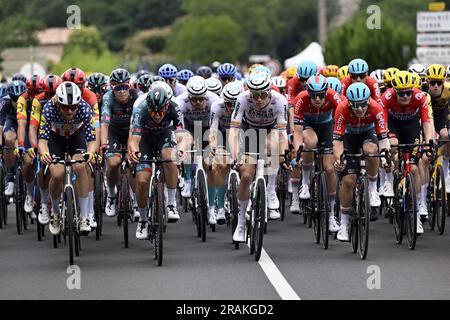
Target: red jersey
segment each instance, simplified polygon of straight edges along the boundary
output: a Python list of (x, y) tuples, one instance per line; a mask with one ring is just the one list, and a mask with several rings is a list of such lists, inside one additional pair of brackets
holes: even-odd
[(307, 89), (305, 83), (305, 85), (301, 83), (299, 79), (298, 74), (294, 74), (296, 75), (288, 81), (286, 85), (286, 91), (288, 102), (290, 105), (294, 105), (294, 100), (300, 92)]
[(430, 119), (427, 101), (426, 102), (426, 97), (420, 89), (413, 89), (411, 101), (407, 106), (400, 106), (397, 101), (395, 92), (393, 88), (386, 91), (381, 98), (381, 104), (384, 110), (385, 118), (388, 119), (388, 116), (395, 120), (402, 121), (407, 121), (412, 120), (418, 113), (422, 123), (426, 123), (430, 122)]
[[(381, 93), (378, 84), (378, 82), (374, 79), (368, 76), (367, 76), (365, 80), (365, 84), (369, 87), (371, 93), (371, 97), (379, 103), (381, 103)], [(342, 87), (342, 93), (345, 97), (346, 96), (346, 92), (348, 87), (353, 83), (351, 76), (346, 76), (348, 77), (344, 77), (341, 81)]]
[(95, 122), (96, 128), (99, 123), (99, 111), (97, 98), (96, 94), (87, 88), (83, 88), (82, 97), (82, 98), (92, 109), (94, 113), (94, 117), (93, 117)]
[(361, 118), (356, 116), (352, 110), (347, 100), (340, 103), (335, 112), (334, 136), (334, 140), (343, 140), (346, 133), (349, 134), (361, 134), (373, 129), (374, 127), (378, 136), (382, 139), (387, 138), (388, 130), (387, 123), (383, 109), (374, 99), (370, 98), (369, 101), (369, 106), (365, 115)]
[(323, 105), (318, 108), (313, 105), (310, 98), (307, 90), (303, 91), (297, 95), (293, 102), (294, 110), (294, 125), (303, 125), (303, 120), (310, 124), (321, 124), (330, 122), (333, 118), (333, 114), (338, 105), (343, 101), (347, 99), (336, 92), (332, 89), (327, 89), (327, 90)]

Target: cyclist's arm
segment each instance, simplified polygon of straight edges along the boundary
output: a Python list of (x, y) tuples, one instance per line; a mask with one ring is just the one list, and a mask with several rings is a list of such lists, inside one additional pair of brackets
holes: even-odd
[(108, 93), (104, 95), (101, 113), (101, 126), (100, 124), (101, 130), (100, 136), (101, 138), (100, 145), (106, 145), (108, 142), (108, 134), (110, 121), (111, 113), (111, 102), (110, 100), (111, 94)]
[(235, 108), (232, 114), (231, 118), (229, 136), (230, 149), (232, 158), (232, 160), (237, 161), (239, 156), (239, 140), (238, 142), (239, 131), (243, 117), (245, 107), (241, 103), (246, 99), (240, 96), (236, 102)]
[(4, 126), (2, 125), (0, 125), (0, 145), (3, 145), (3, 130)]
[(39, 100), (35, 98), (34, 100), (33, 98), (31, 117), (30, 116), (29, 136), (30, 144), (33, 148), (38, 146), (37, 131), (39, 127), (39, 118), (40, 120), (42, 106)]
[(23, 119), (18, 119), (17, 122), (18, 123), (17, 136), (18, 146), (20, 147), (24, 147), (25, 145), (25, 141), (26, 129), (27, 121)]
[(139, 147), (141, 139), (141, 136), (132, 134), (128, 142), (128, 152), (129, 154), (137, 152), (139, 152)]
[(42, 155), (49, 152), (48, 141), (44, 139), (40, 138), (42, 139), (39, 139), (38, 149), (40, 154)]

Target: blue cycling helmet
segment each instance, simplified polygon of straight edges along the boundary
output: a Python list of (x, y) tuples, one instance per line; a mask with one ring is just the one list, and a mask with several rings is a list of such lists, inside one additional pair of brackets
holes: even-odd
[(220, 78), (221, 77), (230, 76), (234, 77), (237, 71), (236, 67), (233, 64), (229, 63), (223, 63), (217, 68), (217, 72)]
[(0, 83), (0, 98), (2, 98), (8, 94), (7, 91), (8, 85), (3, 83)]
[(370, 97), (371, 93), (369, 88), (366, 84), (360, 83), (354, 83), (348, 87), (347, 92), (346, 94), (349, 101), (352, 102), (360, 102), (367, 101)]
[(335, 77), (327, 77), (327, 82), (328, 88), (330, 88), (337, 92), (337, 93), (341, 93), (342, 89), (342, 85), (339, 79)]
[(196, 75), (202, 76), (204, 79), (208, 78), (212, 75), (213, 71), (209, 66), (200, 66), (196, 71)]
[(159, 76), (163, 77), (164, 78), (176, 78), (178, 69), (174, 65), (170, 64), (163, 64), (159, 69)]
[(182, 81), (188, 81), (192, 76), (193, 78), (194, 74), (191, 70), (187, 69), (181, 69), (177, 74), (177, 80)]
[(242, 75), (238, 72), (237, 71), (235, 75), (236, 79), (236, 80), (241, 81), (242, 79)]
[(360, 74), (367, 73), (369, 69), (367, 62), (362, 59), (353, 59), (349, 64), (349, 70), (348, 70), (350, 74)]
[(259, 66), (258, 66), (252, 70), (252, 74), (253, 72), (257, 72), (261, 71), (267, 73), (270, 77), (272, 73), (270, 69), (265, 66), (261, 66), (263, 65)]
[(17, 100), (26, 90), (26, 85), (23, 81), (17, 80), (16, 81), (10, 82), (7, 89), (8, 94), (13, 101), (17, 101)]
[(315, 63), (309, 60), (306, 60), (299, 64), (298, 68), (297, 69), (297, 74), (300, 78), (307, 79), (311, 77), (313, 75), (317, 73), (317, 67)]
[(317, 92), (322, 92), (327, 90), (327, 78), (320, 74), (316, 73), (316, 74), (310, 77), (309, 78), (306, 84), (308, 91)]

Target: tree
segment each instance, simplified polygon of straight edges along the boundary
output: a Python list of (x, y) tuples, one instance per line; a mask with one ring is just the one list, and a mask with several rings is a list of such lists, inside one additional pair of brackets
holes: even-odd
[(244, 37), (240, 26), (228, 16), (223, 14), (216, 16), (206, 16), (201, 18), (187, 17), (176, 22), (173, 27), (173, 31), (168, 40), (167, 53), (175, 58), (179, 62), (183, 62), (191, 60), (199, 63), (208, 64), (215, 60), (234, 62), (241, 58), (246, 46)]
[(35, 36), (35, 32), (43, 28), (43, 24), (36, 20), (27, 19), (21, 15), (8, 17), (0, 23), (0, 30), (2, 30), (2, 36), (0, 39), (0, 48), (11, 47), (21, 47), (33, 45), (36, 45), (38, 41)]
[(65, 54), (70, 53), (70, 51), (77, 47), (82, 48), (87, 51), (93, 51), (95, 54), (100, 55), (107, 50), (107, 44), (102, 38), (97, 28), (93, 26), (89, 27), (84, 27), (80, 29), (75, 30), (70, 34), (68, 42), (65, 47)]

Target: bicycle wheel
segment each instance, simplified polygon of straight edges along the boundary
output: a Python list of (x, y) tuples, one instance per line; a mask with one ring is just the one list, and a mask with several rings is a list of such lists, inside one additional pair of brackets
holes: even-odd
[[(426, 197), (427, 202), (428, 218), (428, 222), (430, 229), (430, 230), (434, 230), (436, 222), (436, 205), (435, 200), (437, 196), (435, 192), (437, 183), (436, 184), (437, 179), (436, 179), (438, 174), (437, 169), (439, 168), (430, 165), (429, 170), (429, 179), (427, 191), (427, 199)], [(435, 175), (436, 172), (436, 177)]]
[(287, 192), (287, 188), (286, 188), (288, 180), (288, 173), (286, 169), (282, 167), (280, 169), (280, 173), (278, 179), (278, 189), (277, 187), (278, 194), (278, 198), (280, 202), (280, 217), (281, 221), (284, 221)]
[(313, 177), (313, 181), (311, 191), (311, 207), (310, 216), (312, 221), (314, 238), (315, 243), (318, 244), (320, 243), (321, 232), (320, 227), (321, 229), (320, 222), (320, 207), (321, 205), (319, 201), (319, 192), (320, 194), (319, 185), (319, 180), (320, 176), (315, 174)]
[[(231, 227), (231, 232), (233, 238), (233, 236), (235, 231), (238, 223), (238, 219), (239, 211), (237, 196), (237, 177), (235, 173), (232, 173), (230, 177), (230, 186), (228, 194), (228, 200), (230, 213)], [(233, 242), (235, 246), (235, 249), (239, 249), (239, 242)]]
[(394, 185), (394, 192), (395, 192), (393, 208), (392, 213), (393, 217), (392, 220), (397, 244), (401, 244), (403, 239), (405, 223), (404, 222), (403, 195), (403, 190), (405, 182), (404, 177), (396, 177)]
[[(34, 193), (33, 210), (36, 216), (38, 218), (41, 202), (40, 192), (37, 186), (36, 185), (34, 188)], [(38, 241), (42, 241), (44, 226), (39, 223), (39, 219), (36, 219), (37, 233)]]
[(329, 233), (329, 221), (330, 211), (328, 199), (328, 190), (326, 178), (324, 173), (321, 173), (320, 176), (319, 200), (320, 216), (321, 231), (322, 241), (324, 249), (328, 249)]
[(75, 204), (72, 191), (70, 188), (66, 188), (64, 195), (64, 203), (63, 207), (65, 211), (64, 215), (65, 219), (64, 223), (65, 237), (68, 237), (69, 247), (69, 261), (70, 265), (74, 265), (74, 222)]
[(94, 213), (95, 219), (97, 223), (96, 232), (96, 240), (99, 240), (101, 235), (102, 227), (102, 202), (101, 204), (103, 197), (103, 183), (102, 178), (103, 174), (100, 170), (96, 170), (95, 172), (94, 179)]
[(438, 231), (441, 236), (445, 231), (445, 227), (446, 211), (447, 211), (446, 204), (447, 206), (446, 199), (446, 193), (444, 173), (442, 166), (438, 166), (436, 173), (436, 177), (434, 181), (435, 186), (434, 213), (434, 217), (435, 215)]
[(406, 235), (408, 243), (408, 247), (412, 250), (415, 248), (417, 237), (417, 213), (416, 198), (416, 194), (414, 186), (414, 177), (412, 173), (408, 173), (405, 183), (406, 192), (405, 197), (405, 202), (406, 202), (404, 206), (405, 210), (405, 215)]
[(264, 230), (265, 223), (267, 211), (266, 202), (266, 187), (263, 179), (259, 179), (257, 182), (255, 196), (254, 217), (252, 222), (253, 226), (252, 231), (253, 241), (255, 249), (255, 260), (259, 261), (261, 254), (263, 244)]
[(16, 202), (15, 204), (16, 208), (16, 223), (17, 231), (19, 235), (21, 234), (24, 228), (24, 218), (23, 197), (23, 178), (21, 170), (19, 169), (16, 173), (14, 189), (15, 198)]
[(156, 184), (157, 200), (157, 211), (154, 211), (154, 215), (155, 241), (154, 240), (155, 248), (155, 253), (157, 260), (158, 266), (162, 266), (163, 256), (163, 239), (164, 213), (165, 209), (164, 200), (164, 187), (163, 183), (159, 182)]
[(369, 232), (370, 212), (372, 209), (370, 205), (369, 198), (369, 190), (368, 188), (369, 184), (367, 176), (363, 176), (362, 184), (359, 186), (358, 195), (358, 211), (359, 209), (358, 218), (358, 226), (359, 248), (359, 254), (361, 259), (366, 259), (368, 250), (369, 236)]
[(206, 229), (207, 213), (208, 209), (207, 204), (207, 195), (206, 178), (204, 174), (204, 171), (200, 170), (199, 170), (197, 174), (198, 198), (197, 197), (198, 210), (199, 214), (198, 215), (200, 218), (201, 236), (202, 242), (206, 242)]
[(128, 248), (129, 239), (128, 224), (131, 212), (131, 200), (129, 192), (128, 176), (125, 172), (123, 175), (122, 173), (121, 186), (121, 203), (122, 211), (121, 209), (122, 219), (122, 223), (124, 242), (125, 248)]

